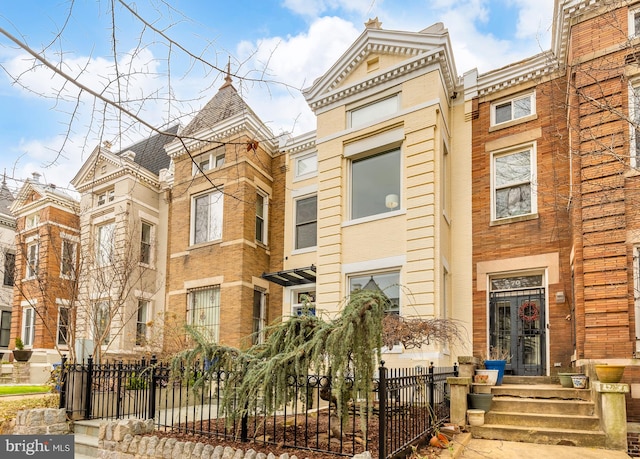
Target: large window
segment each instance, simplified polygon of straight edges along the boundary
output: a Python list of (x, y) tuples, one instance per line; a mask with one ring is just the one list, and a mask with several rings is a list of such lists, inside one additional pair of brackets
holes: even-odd
[(302, 198), (295, 201), (295, 249), (300, 249), (317, 246), (317, 196), (314, 196)]
[(9, 287), (14, 285), (15, 263), (15, 254), (10, 252), (5, 252), (4, 268), (3, 285)]
[(188, 323), (204, 334), (206, 338), (215, 342), (219, 340), (220, 293), (220, 286), (212, 286), (189, 290), (188, 295)]
[(192, 242), (195, 244), (222, 239), (223, 209), (223, 193), (219, 191), (209, 193), (195, 197), (194, 196), (192, 209), (193, 213), (192, 222)]
[(496, 125), (526, 117), (535, 113), (535, 93), (528, 93), (528, 94), (515, 97), (509, 100), (498, 102), (491, 105), (491, 125)]
[(35, 314), (34, 307), (25, 307), (23, 310), (22, 335), (22, 339), (24, 346), (33, 346), (34, 340)]
[(39, 255), (39, 242), (32, 242), (27, 245), (27, 278), (31, 279), (36, 277), (38, 273)]
[(146, 264), (151, 264), (152, 260), (151, 256), (152, 252), (152, 232), (153, 226), (147, 223), (142, 222), (141, 229), (141, 237), (140, 258), (140, 262)]
[(533, 146), (526, 149), (500, 154), (493, 154), (493, 211), (495, 220), (530, 214), (536, 211), (533, 196), (532, 184), (535, 165), (534, 161)]
[(635, 85), (630, 87), (629, 116), (631, 122), (630, 129), (630, 149), (631, 167), (640, 168), (640, 84)]
[(264, 330), (266, 322), (266, 294), (264, 290), (256, 288), (254, 289), (253, 308), (253, 318), (252, 341), (253, 344), (261, 344), (264, 340)]
[(109, 301), (99, 301), (94, 304), (94, 341), (103, 345), (108, 345), (110, 340), (111, 316), (110, 304)]
[(140, 346), (146, 345), (147, 341), (147, 335), (149, 304), (148, 300), (139, 299), (138, 302), (137, 314), (136, 323), (136, 330), (135, 345)]
[(298, 179), (310, 177), (316, 175), (317, 171), (317, 153), (305, 154), (307, 155), (300, 156), (295, 159), (295, 178)]
[(629, 37), (635, 37), (640, 35), (640, 8), (636, 7), (637, 8), (630, 8), (629, 10), (628, 27)]
[(348, 118), (350, 127), (357, 127), (366, 125), (378, 120), (380, 120), (399, 111), (399, 95), (395, 95), (354, 109), (348, 112)]
[(65, 346), (69, 344), (70, 318), (70, 308), (62, 306), (58, 308), (58, 316), (57, 339), (57, 344)]
[(97, 236), (96, 259), (98, 266), (104, 266), (113, 263), (114, 251), (115, 223), (112, 222), (98, 227), (97, 230)]
[(268, 196), (261, 192), (256, 192), (256, 219), (255, 223), (256, 229), (256, 240), (266, 245), (267, 241), (267, 234), (268, 212)]
[(76, 243), (67, 239), (63, 239), (62, 244), (61, 265), (60, 270), (61, 276), (68, 278), (75, 278), (76, 248)]
[(388, 313), (395, 314), (399, 314), (400, 310), (400, 300), (399, 271), (391, 271), (387, 272), (383, 272), (353, 275), (349, 277), (349, 288), (351, 293), (357, 292), (363, 290), (380, 292), (385, 295), (389, 301), (386, 309)]
[(11, 311), (6, 311), (2, 310), (4, 311), (0, 311), (0, 347), (8, 348), (10, 342), (11, 320)]
[(401, 192), (401, 156), (400, 149), (395, 149), (383, 153), (359, 159), (353, 161), (351, 167), (351, 218), (355, 219), (384, 213), (395, 210), (399, 207)]

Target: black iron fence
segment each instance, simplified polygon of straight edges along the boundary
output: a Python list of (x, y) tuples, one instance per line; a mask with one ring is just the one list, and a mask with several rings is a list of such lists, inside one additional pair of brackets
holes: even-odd
[(327, 452), (342, 456), (350, 456), (367, 450), (381, 459), (402, 455), (413, 445), (430, 436), (437, 426), (449, 419), (449, 390), (445, 378), (457, 375), (457, 368), (420, 367), (411, 369), (388, 369), (382, 363), (374, 380), (371, 394), (350, 393), (347, 412), (338, 412), (329, 376), (311, 374), (290, 376), (286, 389), (292, 394), (289, 403), (273, 413), (265, 410), (264, 395), (250, 411), (237, 406), (233, 395), (242, 375), (219, 371), (210, 374), (203, 386), (194, 389), (194, 382), (206, 369), (206, 363), (180, 372), (177, 376), (171, 373), (169, 366), (153, 359), (129, 363), (94, 364), (90, 358), (86, 364), (69, 364), (63, 361), (61, 376), (61, 391), (60, 404), (72, 419), (123, 418), (132, 417), (154, 419), (157, 429), (168, 432), (187, 433), (239, 441), (282, 445), (293, 448)]

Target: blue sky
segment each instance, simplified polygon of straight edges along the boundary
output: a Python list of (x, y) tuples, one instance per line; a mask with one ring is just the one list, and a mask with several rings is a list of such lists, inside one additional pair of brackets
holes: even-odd
[[(117, 97), (114, 83), (107, 85), (114, 74), (112, 20), (115, 16), (117, 61), (120, 70), (134, 68), (137, 76), (121, 83), (120, 90), (127, 87), (127, 97), (135, 101), (127, 106), (145, 121), (157, 127), (179, 118), (183, 124), (214, 95), (223, 80), (219, 70), (231, 59), (232, 73), (250, 79), (234, 83), (248, 103), (276, 134), (282, 132), (302, 133), (314, 129), (314, 118), (300, 93), (333, 64), (363, 30), (365, 21), (377, 16), (385, 29), (418, 31), (440, 21), (450, 30), (458, 74), (476, 67), (482, 73), (532, 55), (549, 48), (553, 0), (234, 0), (121, 0), (26, 0), (0, 2), (0, 27), (91, 88), (111, 98)], [(6, 170), (8, 185), (15, 191), (32, 172), (41, 172), (45, 181), (65, 188), (96, 145), (105, 140), (112, 142), (116, 151), (145, 136), (145, 129), (88, 96), (41, 66), (32, 69), (33, 59), (0, 33), (0, 173)], [(204, 62), (194, 59), (143, 24), (122, 5), (131, 6), (144, 19)]]

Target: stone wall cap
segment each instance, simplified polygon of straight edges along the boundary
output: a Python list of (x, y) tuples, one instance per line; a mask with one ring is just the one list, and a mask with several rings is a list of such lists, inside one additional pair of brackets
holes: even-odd
[(448, 385), (471, 385), (472, 381), (472, 377), (447, 377), (446, 380)]
[(629, 393), (630, 389), (628, 384), (624, 383), (603, 383), (599, 381), (593, 381), (592, 385), (596, 392), (601, 393)]

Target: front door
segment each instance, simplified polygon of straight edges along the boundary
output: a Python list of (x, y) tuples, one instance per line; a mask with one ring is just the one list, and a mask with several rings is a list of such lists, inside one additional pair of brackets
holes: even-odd
[(545, 357), (545, 345), (544, 288), (531, 288), (527, 289), (492, 292), (490, 299), (490, 346), (511, 357), (507, 360), (506, 373), (525, 376), (538, 375), (544, 375), (546, 366)]

